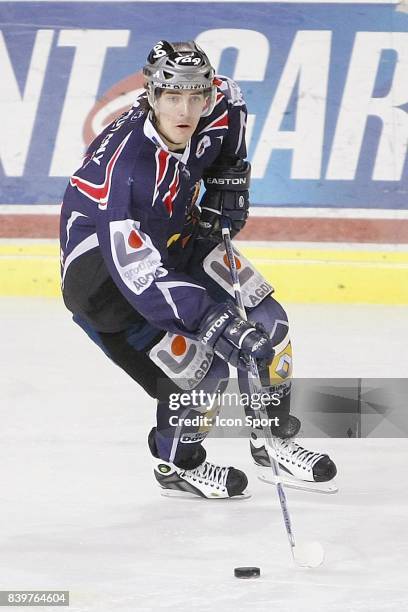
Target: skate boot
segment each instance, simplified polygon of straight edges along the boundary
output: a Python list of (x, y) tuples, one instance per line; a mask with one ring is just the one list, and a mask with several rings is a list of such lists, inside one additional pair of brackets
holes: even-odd
[(200, 498), (213, 499), (245, 499), (250, 497), (250, 493), (246, 489), (248, 481), (244, 472), (233, 467), (219, 466), (206, 460), (206, 451), (201, 445), (197, 446), (192, 456), (183, 462), (179, 461), (177, 465), (159, 458), (154, 440), (154, 429), (149, 436), (149, 446), (153, 456), (154, 472), (155, 477), (161, 489), (161, 494), (168, 497)]
[[(334, 482), (330, 482), (335, 477), (337, 470), (335, 465), (328, 455), (306, 449), (293, 440), (300, 427), (300, 421), (291, 415), (286, 426), (279, 430), (281, 437), (274, 437), (274, 448), (269, 450), (277, 459), (279, 464), (281, 480), (285, 486), (310, 491), (324, 493), (335, 493), (339, 490)], [(251, 453), (257, 469), (259, 479), (265, 482), (275, 484), (275, 478), (266, 447), (262, 429), (253, 428), (251, 433), (250, 446)]]

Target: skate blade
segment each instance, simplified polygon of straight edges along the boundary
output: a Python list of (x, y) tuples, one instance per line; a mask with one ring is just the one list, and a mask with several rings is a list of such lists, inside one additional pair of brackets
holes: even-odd
[[(326, 494), (334, 494), (338, 492), (338, 488), (334, 481), (326, 482), (318, 482), (302, 481), (288, 475), (281, 473), (281, 482), (285, 487), (305, 491)], [(272, 469), (273, 468), (258, 466), (258, 479), (266, 483), (276, 485), (276, 483)]]
[(239, 495), (231, 497), (202, 497), (191, 492), (178, 490), (174, 489), (167, 489), (160, 487), (160, 494), (165, 497), (177, 498), (182, 499), (199, 501), (206, 500), (229, 501), (238, 501), (251, 498), (251, 494), (247, 489)]

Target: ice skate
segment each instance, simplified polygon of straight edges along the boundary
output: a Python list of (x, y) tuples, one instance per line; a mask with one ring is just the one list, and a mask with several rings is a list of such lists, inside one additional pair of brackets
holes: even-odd
[[(284, 485), (288, 487), (309, 491), (323, 493), (335, 493), (339, 490), (333, 480), (337, 472), (336, 466), (327, 454), (311, 451), (299, 445), (293, 438), (274, 437), (274, 447), (270, 451), (277, 459), (279, 464), (281, 479)], [(261, 429), (253, 429), (251, 434), (250, 445), (251, 454), (257, 467), (258, 478), (264, 482), (275, 484), (275, 477), (271, 467), (263, 433)]]
[(250, 497), (247, 487), (248, 481), (245, 473), (231, 466), (219, 466), (206, 460), (206, 451), (201, 445), (196, 448), (194, 454), (187, 460), (183, 462), (179, 461), (178, 465), (162, 459), (157, 456), (157, 450), (152, 442), (152, 435), (149, 435), (149, 445), (153, 456), (154, 472), (155, 478), (161, 489), (161, 494), (168, 497), (219, 499), (246, 499)]

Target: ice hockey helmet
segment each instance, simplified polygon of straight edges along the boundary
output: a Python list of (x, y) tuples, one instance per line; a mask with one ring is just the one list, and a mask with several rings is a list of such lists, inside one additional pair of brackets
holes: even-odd
[(205, 52), (193, 41), (170, 43), (162, 39), (154, 45), (147, 58), (147, 62), (143, 69), (148, 100), (150, 105), (154, 110), (156, 98), (156, 89), (191, 90), (201, 91), (209, 95), (209, 102), (202, 116), (208, 116), (214, 108), (216, 97), (216, 87), (214, 83), (214, 70)]

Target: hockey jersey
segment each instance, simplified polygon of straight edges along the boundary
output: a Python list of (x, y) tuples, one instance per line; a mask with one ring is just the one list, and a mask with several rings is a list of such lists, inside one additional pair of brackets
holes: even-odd
[[(201, 321), (216, 305), (204, 286), (186, 273), (188, 256), (194, 246), (198, 208), (196, 202), (198, 187), (204, 170), (223, 157), (246, 158), (245, 134), (246, 108), (238, 85), (227, 77), (216, 77), (217, 93), (216, 104), (210, 116), (201, 118), (183, 153), (176, 153), (169, 150), (154, 127), (151, 111), (146, 110), (145, 92), (136, 100), (134, 106), (104, 129), (89, 147), (82, 165), (71, 177), (63, 199), (60, 224), (61, 276), (64, 299), (68, 308), (83, 315), (100, 331), (114, 332), (124, 328), (127, 320), (133, 313), (156, 328), (195, 338)], [(110, 308), (110, 316), (97, 316)]]

